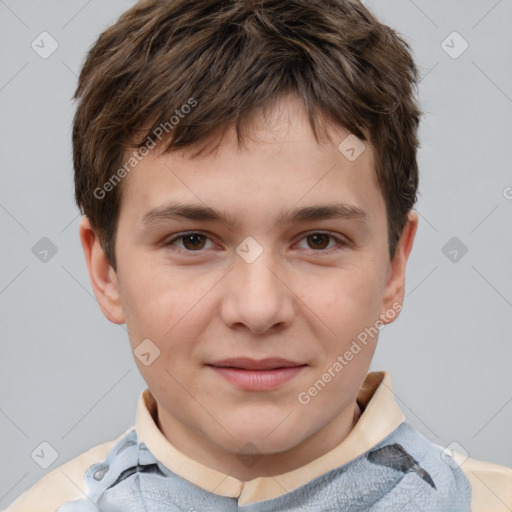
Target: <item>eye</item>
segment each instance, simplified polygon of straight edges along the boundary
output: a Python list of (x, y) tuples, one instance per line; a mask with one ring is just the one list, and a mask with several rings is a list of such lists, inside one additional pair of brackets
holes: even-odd
[[(328, 233), (319, 232), (315, 232), (307, 235), (300, 240), (306, 240), (308, 244), (307, 248), (312, 250), (315, 252), (330, 252), (330, 249), (337, 246), (340, 248), (348, 246), (348, 242), (332, 235)], [(329, 240), (337, 242), (332, 246), (328, 247), (329, 245)]]
[(205, 235), (199, 232), (187, 232), (179, 235), (171, 239), (165, 243), (166, 246), (175, 245), (175, 241), (182, 241), (183, 246), (178, 249), (189, 252), (201, 252), (201, 250), (205, 248), (205, 241), (210, 239)]

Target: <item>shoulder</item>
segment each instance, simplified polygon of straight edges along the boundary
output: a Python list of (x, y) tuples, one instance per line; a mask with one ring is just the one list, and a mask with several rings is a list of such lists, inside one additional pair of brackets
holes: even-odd
[(390, 439), (401, 443), (429, 474), (435, 477), (436, 483), (442, 483), (438, 487), (449, 497), (455, 493), (459, 496), (466, 496), (468, 508), (470, 506), (471, 512), (512, 512), (512, 468), (472, 458), (448, 447), (444, 447), (432, 442), (425, 437), (408, 422), (403, 422)]
[(84, 475), (90, 466), (103, 460), (115, 445), (133, 429), (133, 426), (116, 438), (104, 443), (97, 445), (51, 471), (44, 476), (20, 496), (6, 509), (1, 512), (56, 512), (63, 503), (84, 498), (84, 492), (85, 488)]
[(456, 452), (452, 455), (459, 464), (461, 469), (466, 475), (471, 483), (472, 491), (472, 512), (509, 512), (512, 508), (512, 469), (508, 467), (492, 463), (471, 458), (467, 458)]

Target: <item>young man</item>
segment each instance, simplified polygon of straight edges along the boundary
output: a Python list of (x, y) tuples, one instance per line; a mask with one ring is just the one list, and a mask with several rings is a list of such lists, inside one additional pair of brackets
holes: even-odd
[(419, 220), (413, 210), (418, 182), (416, 133), (420, 115), (414, 96), (417, 73), (406, 43), (357, 1), (150, 0), (137, 4), (99, 37), (82, 69), (76, 96), (79, 101), (73, 132), (76, 198), (84, 216), (79, 231), (93, 288), (103, 313), (114, 323), (126, 323), (136, 362), (149, 388), (141, 393), (135, 427), (50, 472), (11, 506), (8, 511), (262, 511), (504, 511), (512, 508), (512, 470), (445, 451), (416, 432), (395, 403), (388, 373), (368, 371), (381, 327), (398, 317), (404, 296), (404, 275)]

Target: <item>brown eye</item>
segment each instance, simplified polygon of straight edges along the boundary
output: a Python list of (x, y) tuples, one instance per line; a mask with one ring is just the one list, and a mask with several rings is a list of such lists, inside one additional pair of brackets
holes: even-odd
[[(309, 235), (307, 238), (309, 247), (313, 249), (317, 249), (321, 250), (326, 248), (329, 244), (329, 239), (332, 238), (330, 235), (317, 233), (319, 234), (317, 234)], [(311, 244), (308, 242), (312, 242)]]
[[(209, 240), (211, 244), (210, 238), (202, 233), (196, 232), (189, 232), (175, 237), (164, 244), (167, 246), (174, 246), (178, 251), (185, 252), (202, 252)], [(211, 247), (206, 247), (206, 249), (211, 248)]]
[(319, 256), (332, 254), (335, 250), (342, 250), (351, 245), (344, 237), (338, 237), (328, 233), (318, 232), (313, 232), (308, 235), (303, 236), (300, 242), (303, 246), (299, 248), (305, 249), (318, 254)]
[(199, 234), (191, 234), (180, 237), (183, 239), (183, 243), (184, 247), (188, 250), (199, 250), (203, 248), (205, 244), (206, 236)]

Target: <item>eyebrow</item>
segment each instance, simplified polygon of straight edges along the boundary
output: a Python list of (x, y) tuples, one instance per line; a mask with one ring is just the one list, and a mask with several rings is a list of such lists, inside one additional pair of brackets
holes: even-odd
[[(224, 224), (229, 227), (233, 227), (237, 225), (236, 217), (230, 215), (223, 211), (219, 211), (207, 206), (198, 204), (166, 203), (162, 205), (152, 208), (144, 214), (141, 222), (144, 227), (162, 221), (180, 219), (198, 220), (207, 221), (215, 221)], [(278, 225), (318, 220), (335, 219), (345, 219), (350, 220), (354, 219), (365, 223), (369, 223), (369, 215), (362, 209), (356, 206), (345, 203), (334, 203), (324, 205), (301, 207), (295, 208), (289, 211), (281, 211), (278, 216), (276, 222)]]

